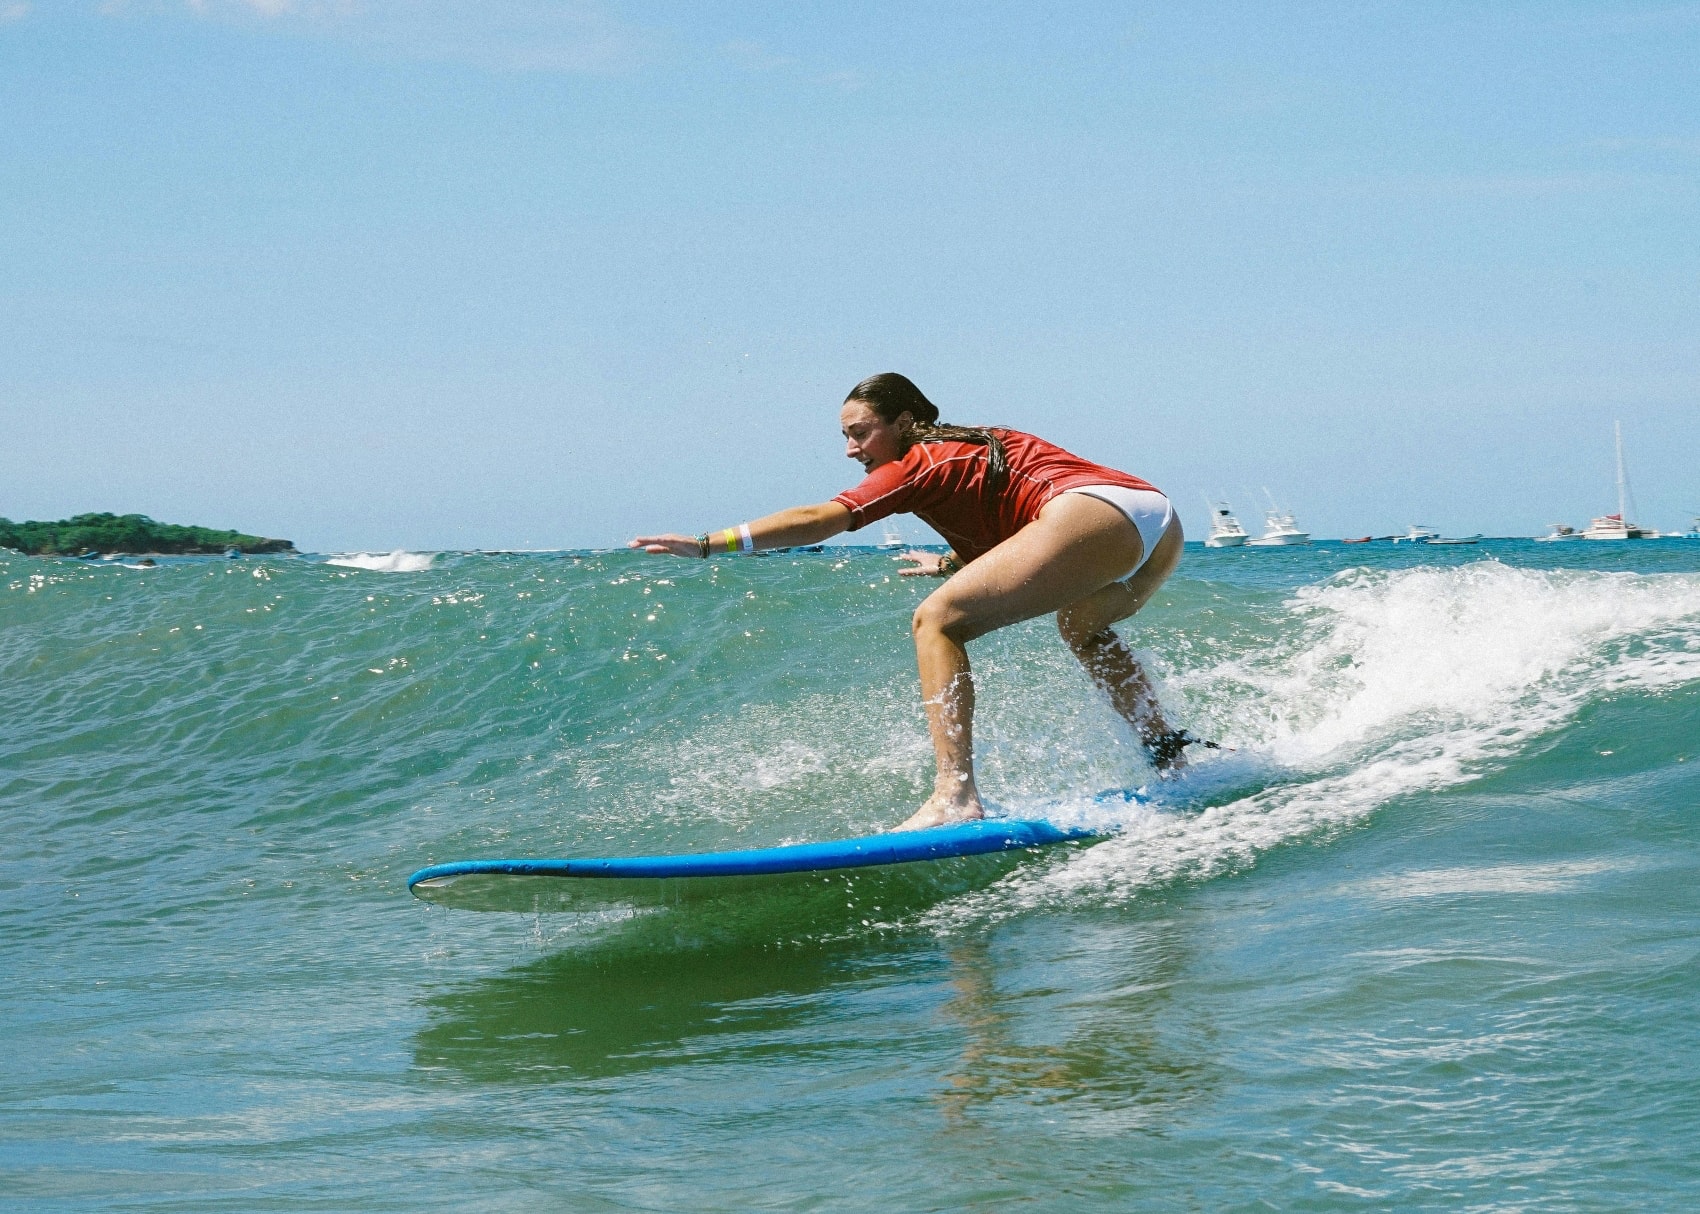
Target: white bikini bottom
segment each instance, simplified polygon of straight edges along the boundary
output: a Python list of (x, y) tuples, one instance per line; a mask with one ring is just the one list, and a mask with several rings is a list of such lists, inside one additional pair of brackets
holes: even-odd
[(1064, 492), (1085, 494), (1107, 502), (1121, 511), (1137, 529), (1143, 541), (1143, 552), (1138, 563), (1125, 577), (1131, 577), (1149, 560), (1158, 542), (1165, 533), (1174, 516), (1172, 504), (1163, 493), (1153, 490), (1139, 490), (1118, 486), (1095, 485), (1070, 488)]

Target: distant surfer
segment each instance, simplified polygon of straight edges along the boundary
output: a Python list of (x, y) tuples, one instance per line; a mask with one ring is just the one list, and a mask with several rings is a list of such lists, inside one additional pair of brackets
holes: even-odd
[(637, 536), (628, 546), (686, 557), (811, 545), (901, 512), (914, 513), (950, 542), (946, 555), (912, 551), (905, 574), (949, 579), (915, 609), (913, 628), (923, 698), (936, 759), (935, 792), (899, 829), (917, 829), (983, 817), (972, 761), (973, 683), (965, 643), (1002, 627), (1054, 612), (1063, 639), (1143, 743), (1160, 771), (1178, 768), (1193, 737), (1168, 727), (1144, 670), (1111, 626), (1140, 610), (1175, 569), (1184, 549), (1181, 522), (1164, 494), (1138, 477), (1087, 461), (1032, 435), (1001, 427), (966, 427), (939, 423), (939, 410), (903, 375), (885, 372), (856, 384), (840, 410), (847, 455), (868, 470), (863, 482), (822, 504), (794, 507), (713, 534)]

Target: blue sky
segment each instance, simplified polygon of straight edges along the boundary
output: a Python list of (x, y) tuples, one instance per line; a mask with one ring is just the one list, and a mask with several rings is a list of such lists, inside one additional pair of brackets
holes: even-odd
[(1227, 494), (1251, 524), (1265, 485), (1319, 536), (1386, 534), (1421, 520), (1451, 532), (1525, 533), (1614, 508), (1611, 423), (1621, 417), (1641, 522), (1681, 527), (1700, 492), (1700, 4), (727, 5), (359, 0), (0, 0), (0, 516), (23, 520), (104, 508), (285, 536), (308, 548), (601, 546), (650, 529), (698, 530), (829, 496), (858, 477), (836, 434), (837, 402), (866, 373), (904, 370), (955, 420), (1013, 424), (1168, 489), (1198, 539), (1205, 492)]

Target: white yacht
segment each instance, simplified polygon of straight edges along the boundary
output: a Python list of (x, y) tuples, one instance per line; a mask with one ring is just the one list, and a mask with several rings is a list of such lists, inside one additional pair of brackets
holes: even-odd
[(877, 547), (881, 549), (893, 549), (905, 547), (905, 542), (896, 526), (888, 523), (884, 530), (882, 538)]
[(1431, 527), (1423, 524), (1412, 524), (1405, 535), (1393, 537), (1394, 543), (1429, 543), (1441, 538), (1440, 533)]
[(1582, 539), (1582, 534), (1569, 525), (1558, 523), (1551, 523), (1547, 534), (1535, 537), (1536, 542), (1556, 542)]
[(1621, 540), (1656, 538), (1657, 532), (1628, 522), (1628, 508), (1629, 494), (1624, 463), (1620, 421), (1614, 423), (1617, 473), (1618, 513), (1595, 517), (1581, 534), (1583, 539), (1616, 541)]
[(1270, 500), (1270, 509), (1265, 512), (1265, 530), (1264, 535), (1244, 541), (1247, 546), (1294, 546), (1310, 544), (1309, 533), (1298, 529), (1292, 512), (1279, 507), (1265, 488), (1265, 494)]
[(1248, 538), (1247, 532), (1230, 510), (1226, 502), (1213, 502), (1206, 498), (1211, 514), (1211, 532), (1204, 542), (1207, 547), (1219, 548), (1244, 546)]

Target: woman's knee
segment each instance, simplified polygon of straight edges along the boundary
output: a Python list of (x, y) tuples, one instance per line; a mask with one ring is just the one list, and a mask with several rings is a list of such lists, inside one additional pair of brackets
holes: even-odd
[(1117, 582), (1105, 587), (1081, 600), (1059, 610), (1056, 617), (1059, 634), (1070, 649), (1078, 655), (1082, 655), (1116, 639), (1111, 626), (1134, 613), (1140, 605), (1125, 584)]
[(1115, 636), (1108, 624), (1102, 620), (1099, 613), (1071, 608), (1066, 608), (1057, 612), (1056, 621), (1059, 634), (1066, 645), (1077, 655), (1088, 653)]
[(932, 634), (942, 635), (959, 643), (965, 643), (976, 635), (965, 613), (957, 608), (945, 595), (936, 592), (921, 602), (912, 616), (912, 631), (916, 637)]

